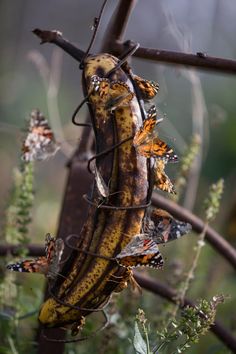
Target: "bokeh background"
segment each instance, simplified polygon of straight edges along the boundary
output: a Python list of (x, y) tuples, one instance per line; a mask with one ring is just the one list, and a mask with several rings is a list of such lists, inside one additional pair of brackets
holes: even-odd
[[(1, 34), (0, 81), (1, 85), (0, 108), (0, 145), (1, 177), (0, 200), (1, 224), (4, 225), (4, 213), (12, 183), (13, 169), (19, 165), (21, 143), (24, 136), (25, 121), (32, 109), (39, 108), (46, 115), (59, 138), (63, 149), (54, 158), (48, 161), (38, 163), (36, 167), (35, 186), (36, 197), (30, 234), (33, 243), (43, 243), (45, 232), (56, 233), (57, 225), (67, 172), (65, 165), (77, 143), (81, 133), (81, 129), (71, 124), (71, 115), (82, 98), (81, 73), (76, 62), (61, 51), (48, 44), (40, 46), (38, 39), (30, 32), (35, 28), (60, 30), (66, 38), (75, 43), (82, 49), (86, 49), (92, 34), (91, 27), (94, 17), (98, 15), (102, 1), (86, 0), (50, 0), (43, 2), (32, 0), (1, 0), (0, 4)], [(180, 156), (186, 149), (194, 132), (201, 136), (202, 142), (198, 167), (193, 171), (191, 181), (180, 203), (198, 215), (203, 216), (203, 200), (210, 185), (221, 177), (225, 178), (225, 188), (221, 208), (213, 227), (220, 231), (230, 243), (235, 244), (236, 240), (236, 127), (235, 119), (236, 105), (235, 95), (236, 87), (236, 76), (184, 69), (173, 65), (165, 65), (133, 58), (132, 63), (133, 71), (139, 75), (160, 82), (160, 92), (154, 100), (160, 112), (165, 118), (161, 128), (161, 136), (173, 145)], [(139, 0), (131, 16), (125, 38), (139, 42), (142, 46), (195, 53), (201, 51), (213, 56), (228, 58), (236, 58), (236, 3), (228, 0), (207, 0), (203, 3), (196, 0), (153, 0), (143, 1)], [(225, 326), (235, 332), (235, 280), (232, 268), (214, 251), (208, 245), (203, 249), (196, 277), (189, 295), (195, 299), (203, 297), (208, 299), (217, 294), (222, 293), (230, 296), (226, 303), (219, 308), (218, 317)], [(124, 322), (132, 326), (132, 320), (139, 306), (144, 308), (153, 330), (166, 305), (165, 301), (144, 292), (141, 298), (126, 290), (120, 297), (120, 313), (124, 318)], [(174, 268), (182, 272), (187, 271), (196, 238), (193, 234), (172, 245), (167, 245), (163, 251), (168, 260), (166, 268), (161, 274), (155, 272), (151, 275), (171, 284), (175, 276)], [(19, 279), (27, 289), (27, 300), (31, 309), (37, 308), (41, 300), (43, 285), (43, 278), (20, 274)], [(202, 338), (199, 344), (190, 349), (190, 353), (227, 353), (228, 351), (212, 334), (208, 334), (206, 339)], [(106, 8), (96, 42), (93, 48), (94, 54), (98, 51), (107, 25), (118, 1), (110, 0)], [(123, 351), (119, 351), (119, 344), (111, 353), (133, 353), (126, 336), (126, 325), (122, 331), (117, 329), (116, 343), (124, 342)], [(67, 353), (86, 353), (92, 351), (92, 343), (67, 347)], [(27, 340), (32, 340), (32, 331), (37, 325), (36, 321), (19, 323), (19, 328), (29, 334)], [(48, 97), (45, 86), (47, 79), (51, 79), (51, 91), (54, 110), (48, 104)], [(172, 165), (168, 171), (174, 180), (177, 173), (178, 165)], [(87, 111), (85, 107), (80, 114), (81, 120), (85, 119)], [(128, 305), (130, 309), (129, 318), (124, 314), (124, 310)], [(55, 100), (53, 88), (59, 91)], [(36, 305), (33, 299), (35, 292), (38, 300)], [(99, 349), (100, 341), (96, 340), (96, 344)], [(58, 102), (58, 113), (54, 107)]]

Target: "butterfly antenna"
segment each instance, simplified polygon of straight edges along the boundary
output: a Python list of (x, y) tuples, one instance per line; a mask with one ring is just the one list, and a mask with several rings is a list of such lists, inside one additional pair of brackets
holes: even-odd
[(89, 52), (95, 40), (98, 30), (100, 23), (105, 7), (108, 0), (104, 0), (103, 4), (100, 11), (99, 16), (94, 18), (93, 28), (94, 28), (93, 36), (92, 37), (89, 45), (83, 57), (79, 66), (80, 69), (82, 70), (84, 67), (84, 62), (87, 58), (89, 54)]

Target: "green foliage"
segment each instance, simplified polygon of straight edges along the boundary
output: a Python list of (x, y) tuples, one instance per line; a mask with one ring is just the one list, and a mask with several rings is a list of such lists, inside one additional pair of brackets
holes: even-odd
[(204, 200), (206, 218), (206, 222), (210, 222), (214, 220), (217, 213), (218, 213), (220, 206), (220, 202), (222, 195), (224, 187), (224, 180), (222, 179), (216, 182), (217, 183), (211, 185), (209, 192), (209, 194), (205, 201)]
[(159, 354), (163, 353), (174, 354), (182, 353), (189, 349), (194, 344), (198, 343), (201, 336), (206, 334), (210, 327), (214, 322), (216, 314), (216, 310), (218, 305), (224, 302), (224, 296), (220, 295), (218, 296), (214, 296), (211, 301), (203, 300), (199, 300), (197, 306), (188, 306), (184, 307), (177, 318), (173, 319), (170, 326), (161, 330), (156, 331), (159, 344), (155, 345), (151, 351), (148, 333), (152, 331), (147, 329), (147, 320), (143, 310), (139, 308), (134, 325), (134, 333), (133, 344), (136, 354)]
[(15, 169), (13, 173), (14, 175), (14, 184), (10, 200), (9, 205), (6, 211), (5, 234), (5, 239), (8, 243), (15, 244), (19, 244), (23, 245), (28, 243), (29, 241), (27, 234), (28, 234), (28, 226), (31, 221), (31, 209), (33, 204), (34, 198), (33, 182), (34, 178), (34, 167), (32, 162), (30, 163), (22, 163), (21, 169)]
[[(146, 319), (144, 311), (142, 309), (138, 309), (138, 314), (136, 315), (136, 319), (135, 323), (134, 332), (133, 344), (136, 354), (152, 354), (150, 350), (148, 334), (148, 330), (146, 325), (147, 319)], [(145, 336), (145, 340), (143, 339), (139, 326), (141, 327), (142, 331)]]
[[(166, 328), (161, 331), (157, 331), (157, 334), (161, 341), (161, 342), (155, 349), (154, 353), (162, 353), (162, 350), (167, 349), (167, 352), (173, 354), (182, 353), (188, 349), (194, 344), (198, 343), (200, 336), (205, 335), (211, 326), (214, 322), (216, 313), (217, 306), (224, 301), (224, 297), (222, 295), (216, 296), (210, 301), (204, 300), (199, 300), (198, 304), (194, 307), (190, 306), (183, 308), (180, 314), (179, 318), (173, 320), (171, 324), (172, 326), (172, 330)], [(172, 351), (167, 348), (169, 343), (171, 350), (174, 346), (176, 348)]]
[[(4, 232), (4, 237), (7, 242), (12, 244), (16, 244), (21, 246), (19, 253), (22, 256), (26, 254), (25, 245), (29, 242), (28, 233), (28, 227), (31, 220), (31, 209), (34, 199), (33, 185), (34, 175), (33, 163), (21, 163), (21, 170), (15, 169), (14, 172), (14, 184), (11, 193), (9, 204), (6, 210), (6, 218)], [(18, 276), (14, 273), (8, 271), (3, 276), (0, 283), (0, 331), (2, 335), (2, 338), (0, 342), (0, 353), (12, 353), (16, 354), (19, 352), (16, 349), (15, 344), (17, 329), (19, 325), (19, 319), (22, 308), (21, 297), (22, 286), (16, 280)], [(28, 305), (25, 310), (29, 308)]]

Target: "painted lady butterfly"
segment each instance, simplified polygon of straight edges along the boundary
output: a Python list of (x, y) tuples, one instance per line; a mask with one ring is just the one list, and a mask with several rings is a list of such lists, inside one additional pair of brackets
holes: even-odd
[(178, 162), (178, 157), (174, 153), (173, 149), (160, 139), (157, 136), (154, 131), (155, 125), (163, 120), (161, 119), (157, 120), (156, 115), (157, 115), (155, 106), (151, 106), (147, 113), (147, 117), (144, 121), (142, 126), (139, 129), (135, 135), (133, 142), (133, 144), (139, 154), (147, 158), (152, 158), (150, 157), (156, 158), (165, 159), (169, 162)]
[(105, 109), (113, 111), (118, 107), (128, 105), (133, 98), (135, 94), (132, 92), (127, 84), (120, 81), (111, 81), (106, 78), (101, 78), (96, 75), (93, 75), (90, 80), (93, 89), (99, 96), (105, 108)]
[(161, 244), (177, 239), (191, 231), (192, 227), (191, 224), (181, 221), (174, 219), (173, 216), (166, 211), (161, 209), (154, 209), (151, 214), (150, 218), (144, 222), (144, 232), (148, 233), (151, 238), (158, 244)]
[(164, 171), (167, 160), (163, 159), (156, 159), (155, 162), (155, 172), (154, 183), (154, 187), (172, 194), (176, 194), (176, 192), (174, 188), (174, 186), (169, 178)]
[(59, 145), (56, 141), (53, 133), (47, 121), (43, 115), (39, 110), (33, 110), (31, 113), (30, 118), (27, 137), (23, 143), (22, 150), (22, 159), (27, 162), (37, 160), (44, 160), (54, 155), (59, 149)]
[(159, 84), (153, 81), (150, 81), (142, 78), (136, 75), (134, 75), (133, 78), (140, 92), (141, 96), (143, 100), (149, 100), (154, 98), (157, 93), (159, 89)]
[(133, 237), (129, 244), (115, 257), (119, 265), (130, 268), (146, 266), (158, 269), (162, 268), (164, 263), (163, 259), (157, 245), (148, 235), (144, 234), (140, 234)]
[(64, 247), (64, 242), (61, 238), (56, 239), (48, 233), (45, 237), (45, 252), (46, 256), (44, 256), (33, 259), (26, 260), (12, 264), (7, 265), (7, 269), (13, 271), (33, 273), (39, 273), (44, 275), (49, 278), (55, 278), (58, 273), (59, 269), (59, 265), (63, 251)]
[(163, 120), (162, 118), (158, 119), (157, 118), (156, 106), (154, 105), (152, 105), (149, 110), (148, 110), (146, 119), (144, 120), (143, 124), (139, 129), (135, 135), (133, 141), (133, 145), (136, 147), (145, 142), (152, 134), (157, 123), (161, 122)]

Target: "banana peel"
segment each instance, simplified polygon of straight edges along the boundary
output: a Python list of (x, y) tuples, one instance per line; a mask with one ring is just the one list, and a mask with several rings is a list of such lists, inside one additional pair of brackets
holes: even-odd
[[(58, 278), (50, 291), (52, 295), (44, 302), (39, 312), (39, 320), (45, 327), (56, 327), (71, 324), (78, 321), (92, 312), (100, 309), (108, 300), (113, 291), (119, 291), (123, 289), (130, 271), (118, 265), (114, 258), (130, 241), (132, 237), (140, 232), (145, 211), (145, 208), (121, 210), (117, 209), (107, 209), (99, 207), (101, 199), (95, 184), (90, 197), (91, 201), (89, 208), (87, 219), (76, 242), (76, 247), (81, 250), (93, 252), (108, 259), (89, 255), (81, 251), (74, 250), (61, 271), (62, 277)], [(85, 95), (89, 94), (88, 104), (95, 136), (96, 152), (99, 153), (134, 135), (142, 121), (142, 116), (140, 106), (136, 96), (125, 106), (119, 106), (112, 112), (105, 108), (98, 93), (91, 89), (91, 76), (105, 77), (109, 71), (117, 65), (118, 59), (110, 54), (100, 54), (95, 56), (89, 56), (85, 63), (83, 74), (83, 83)], [(147, 160), (136, 153), (131, 139), (109, 153), (98, 158), (96, 162), (104, 180), (108, 183), (110, 192), (109, 205), (127, 207), (144, 205), (149, 202), (150, 194), (150, 187), (148, 182), (149, 170)], [(131, 91), (135, 93), (133, 83), (128, 73), (119, 67), (110, 75), (109, 80), (117, 80), (128, 85)]]

